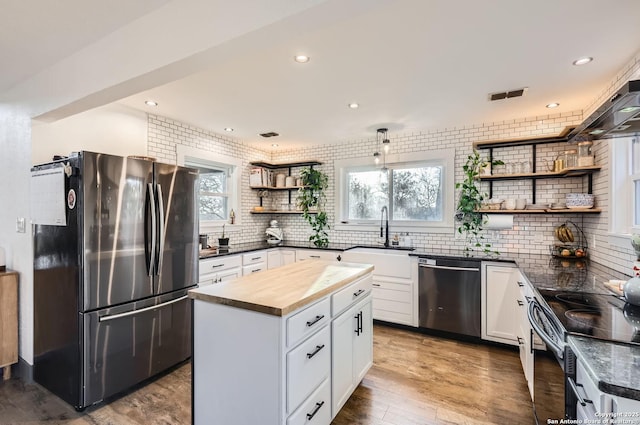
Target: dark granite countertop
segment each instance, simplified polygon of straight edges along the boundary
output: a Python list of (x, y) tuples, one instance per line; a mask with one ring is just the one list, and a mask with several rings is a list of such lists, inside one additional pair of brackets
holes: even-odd
[(375, 249), (413, 252), (414, 248), (402, 247), (390, 247), (386, 248), (382, 246), (362, 245), (357, 245), (342, 243), (331, 243), (326, 247), (319, 248), (307, 241), (284, 241), (276, 245), (269, 244), (265, 241), (254, 242), (238, 244), (231, 244), (227, 250), (209, 249), (200, 251), (200, 259), (229, 255), (238, 254), (272, 248), (284, 248), (307, 249), (312, 249), (330, 251), (345, 251), (357, 248), (373, 248)]
[(571, 335), (567, 338), (569, 345), (579, 360), (581, 360), (592, 379), (596, 382), (600, 390), (609, 394), (636, 400), (640, 400), (640, 347), (626, 344), (613, 343), (585, 337)]

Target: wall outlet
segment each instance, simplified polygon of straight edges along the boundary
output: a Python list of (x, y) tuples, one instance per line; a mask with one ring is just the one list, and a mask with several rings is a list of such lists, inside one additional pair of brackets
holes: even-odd
[(544, 240), (543, 235), (542, 233), (535, 233), (534, 236), (534, 240), (533, 238), (534, 243), (541, 244), (542, 244)]
[(16, 221), (16, 232), (21, 233), (25, 233), (26, 231), (26, 222), (25, 218), (21, 217), (18, 217)]

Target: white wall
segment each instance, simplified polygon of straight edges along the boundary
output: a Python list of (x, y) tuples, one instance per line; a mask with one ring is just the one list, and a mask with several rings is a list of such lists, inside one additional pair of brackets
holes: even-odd
[(133, 155), (147, 155), (147, 114), (119, 104), (111, 104), (81, 113), (52, 123), (40, 122), (34, 119), (32, 127), (32, 152), (31, 156), (32, 164), (38, 164), (52, 161), (53, 154), (65, 156), (76, 151), (85, 150), (124, 156)]
[(0, 183), (0, 245), (6, 250), (7, 268), (20, 272), (19, 297), (19, 356), (28, 362), (33, 364), (33, 278), (31, 226), (27, 224), (26, 233), (16, 233), (16, 218), (23, 217), (29, 224), (29, 192), (31, 147), (30, 140), (30, 119), (28, 115), (4, 106), (0, 106), (0, 167), (2, 179)]

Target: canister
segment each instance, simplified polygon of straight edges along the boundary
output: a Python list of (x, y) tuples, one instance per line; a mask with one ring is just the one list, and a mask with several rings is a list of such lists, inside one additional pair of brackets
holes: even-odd
[(276, 174), (276, 182), (275, 186), (278, 187), (285, 187), (285, 181), (286, 177), (285, 174), (279, 173), (280, 174)]
[(593, 142), (589, 141), (578, 142), (578, 166), (594, 166), (594, 157), (592, 152), (592, 148)]
[(573, 168), (577, 166), (577, 151), (576, 149), (572, 149), (564, 152), (564, 162), (565, 160), (564, 167), (567, 168)]

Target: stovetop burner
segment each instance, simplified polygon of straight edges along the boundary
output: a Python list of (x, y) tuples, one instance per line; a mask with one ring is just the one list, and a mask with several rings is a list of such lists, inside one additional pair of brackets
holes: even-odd
[(630, 305), (616, 295), (538, 290), (545, 302), (568, 333), (594, 337), (605, 340), (640, 344), (640, 307)]

